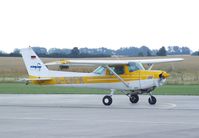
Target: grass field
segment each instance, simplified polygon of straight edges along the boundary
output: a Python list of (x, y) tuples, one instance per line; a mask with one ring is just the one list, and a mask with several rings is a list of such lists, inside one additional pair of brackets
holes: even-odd
[[(185, 61), (181, 62), (174, 63), (156, 64), (153, 69), (156, 70), (164, 70), (171, 74), (170, 78), (167, 81), (168, 84), (199, 84), (199, 56), (169, 56), (167, 57), (150, 57), (151, 58), (176, 58), (181, 57), (185, 59)], [(16, 58), (10, 57), (0, 57), (0, 82), (15, 82), (20, 78), (22, 78), (27, 77), (27, 73), (23, 62), (21, 57)], [(69, 70), (72, 71), (90, 72), (93, 71), (94, 67), (70, 67)], [(42, 61), (47, 62), (60, 60), (61, 59), (55, 58), (42, 58)], [(125, 59), (145, 59), (149, 57), (125, 57), (126, 58), (118, 58), (122, 60)], [(55, 70), (59, 70), (60, 69), (56, 66), (52, 67), (49, 68)], [(119, 59), (117, 58), (107, 58), (110, 60)]]
[[(46, 86), (30, 85), (26, 85), (22, 83), (0, 83), (0, 94), (109, 94), (110, 92), (111, 91), (95, 89), (81, 88), (82, 89), (78, 88), (62, 87), (50, 86)], [(155, 90), (154, 94), (157, 95), (199, 95), (199, 85), (166, 85), (164, 86), (159, 88)], [(122, 94), (119, 92), (115, 93), (118, 94)]]

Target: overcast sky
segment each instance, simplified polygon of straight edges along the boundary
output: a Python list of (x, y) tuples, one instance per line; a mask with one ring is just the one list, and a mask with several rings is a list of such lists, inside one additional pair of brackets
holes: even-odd
[(117, 49), (121, 47), (125, 47), (134, 46), (138, 47), (145, 45), (153, 49), (158, 49), (162, 46), (176, 45), (183, 46), (187, 46), (193, 50), (198, 50), (199, 48), (199, 1), (195, 0), (0, 0), (0, 50), (7, 52), (11, 52), (15, 48), (22, 48), (30, 46), (28, 45), (45, 47), (48, 49), (54, 47), (61, 48), (86, 47), (92, 48), (105, 47), (113, 49)]

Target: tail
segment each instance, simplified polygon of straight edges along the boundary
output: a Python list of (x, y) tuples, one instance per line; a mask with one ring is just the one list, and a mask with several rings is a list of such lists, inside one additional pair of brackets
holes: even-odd
[(32, 49), (30, 46), (29, 48), (25, 48), (20, 50), (20, 52), (22, 55), (23, 60), (25, 64), (27, 71), (30, 76), (42, 76), (42, 74), (46, 74), (49, 70), (48, 69), (36, 54)]

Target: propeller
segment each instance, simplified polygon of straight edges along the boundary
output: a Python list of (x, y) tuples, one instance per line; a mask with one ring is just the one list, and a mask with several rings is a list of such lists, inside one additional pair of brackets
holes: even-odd
[(160, 74), (159, 75), (160, 80), (161, 80), (165, 79), (165, 76), (163, 74), (165, 73), (163, 72)]
[(159, 74), (159, 81), (158, 81), (160, 86), (163, 85), (163, 84), (165, 80), (164, 72), (163, 72)]

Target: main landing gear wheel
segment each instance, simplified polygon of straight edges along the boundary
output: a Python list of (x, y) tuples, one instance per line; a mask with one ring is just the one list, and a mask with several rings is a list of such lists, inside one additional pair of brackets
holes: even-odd
[(150, 96), (148, 100), (149, 104), (153, 105), (156, 104), (157, 101), (155, 97), (154, 96)]
[(133, 103), (137, 103), (139, 100), (139, 96), (136, 94), (131, 94), (129, 98), (130, 102)]
[(108, 95), (104, 96), (102, 101), (104, 105), (108, 106), (112, 104), (112, 97)]

